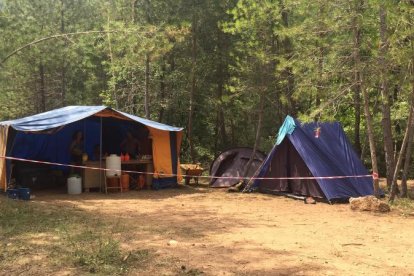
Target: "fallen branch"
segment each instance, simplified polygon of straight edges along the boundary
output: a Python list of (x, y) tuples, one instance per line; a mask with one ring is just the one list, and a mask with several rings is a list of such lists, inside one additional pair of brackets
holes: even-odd
[(341, 244), (341, 246), (364, 246), (364, 244), (360, 243), (344, 243), (346, 244)]

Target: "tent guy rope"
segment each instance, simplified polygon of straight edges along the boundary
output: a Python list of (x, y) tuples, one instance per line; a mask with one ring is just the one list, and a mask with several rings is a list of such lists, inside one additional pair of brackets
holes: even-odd
[[(338, 176), (330, 176), (308, 177), (242, 177), (220, 176), (203, 176), (183, 175), (180, 176), (184, 177), (200, 178), (211, 179), (230, 179), (247, 180), (249, 181), (257, 179), (264, 180), (292, 180), (329, 179), (359, 178), (372, 178), (374, 179), (379, 176), (375, 174), (368, 174), (366, 175), (360, 175)], [(125, 173), (144, 174), (158, 176), (165, 176), (172, 177), (179, 176), (178, 174), (174, 174), (153, 172), (138, 171), (124, 170), (118, 170), (110, 169), (95, 167), (67, 164), (52, 162), (42, 161), (20, 158), (5, 156), (0, 156), (0, 159), (12, 160), (32, 163), (36, 163), (50, 165), (75, 168), (96, 170), (107, 171), (117, 171)]]

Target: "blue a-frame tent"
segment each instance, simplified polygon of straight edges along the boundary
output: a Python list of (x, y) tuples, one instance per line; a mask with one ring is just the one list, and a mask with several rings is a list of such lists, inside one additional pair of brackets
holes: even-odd
[[(353, 149), (344, 132), (339, 122), (327, 123), (311, 123), (303, 124), (288, 115), (279, 131), (276, 143), (259, 170), (258, 177), (267, 178), (286, 178), (284, 179), (256, 179), (251, 187), (265, 193), (286, 193), (301, 196), (310, 196), (330, 201), (369, 195), (373, 195), (373, 179)], [(330, 179), (317, 177), (339, 177)], [(299, 179), (302, 177), (309, 177), (309, 179)], [(297, 177), (297, 179), (285, 179)]]

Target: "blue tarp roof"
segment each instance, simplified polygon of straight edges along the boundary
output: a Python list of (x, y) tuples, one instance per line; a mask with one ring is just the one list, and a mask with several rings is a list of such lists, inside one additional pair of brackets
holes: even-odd
[(65, 107), (34, 115), (14, 120), (0, 122), (0, 125), (8, 125), (19, 131), (42, 131), (66, 125), (86, 118), (94, 115), (106, 109), (113, 111), (130, 119), (146, 126), (161, 130), (170, 131), (181, 131), (183, 128), (176, 127), (167, 125), (146, 119), (133, 115), (115, 110), (105, 106), (68, 106)]
[[(353, 149), (344, 132), (339, 122), (327, 123), (314, 123), (302, 124), (288, 115), (279, 132), (277, 142), (272, 150), (263, 164), (258, 176), (263, 176), (269, 168), (269, 164), (274, 156), (278, 154), (278, 146), (284, 139), (288, 139), (297, 151), (314, 177), (331, 176), (346, 176), (369, 175), (369, 173)], [(322, 179), (316, 179), (321, 189), (328, 200), (362, 196), (373, 195), (373, 181), (371, 177), (357, 178), (352, 178)], [(319, 138), (315, 138), (315, 129), (320, 127), (320, 134)], [(254, 186), (260, 185), (260, 180), (256, 180)]]

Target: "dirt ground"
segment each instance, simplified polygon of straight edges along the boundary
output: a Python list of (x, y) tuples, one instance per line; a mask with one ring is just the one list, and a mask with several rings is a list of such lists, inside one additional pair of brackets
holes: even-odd
[[(395, 211), (388, 214), (376, 214), (350, 211), (348, 204), (329, 205), (325, 203), (307, 205), (300, 201), (282, 197), (260, 194), (236, 194), (214, 189), (184, 187), (184, 188), (156, 191), (133, 191), (128, 193), (107, 195), (96, 193), (83, 194), (78, 196), (47, 194), (37, 194), (35, 201), (47, 208), (73, 208), (123, 225), (123, 232), (117, 236), (123, 250), (149, 249), (162, 258), (169, 258), (190, 275), (197, 275), (201, 273), (208, 275), (388, 275), (414, 275), (414, 215), (403, 216)], [(147, 275), (175, 274), (165, 268), (152, 267), (146, 270)], [(170, 240), (176, 240), (176, 244), (168, 244)]]

